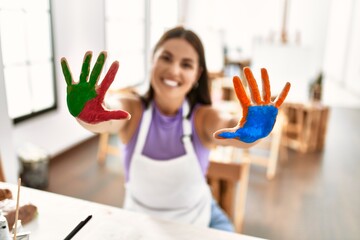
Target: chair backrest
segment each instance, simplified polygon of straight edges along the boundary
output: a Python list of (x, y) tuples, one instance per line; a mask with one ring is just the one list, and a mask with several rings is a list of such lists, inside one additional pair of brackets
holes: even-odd
[(283, 129), (285, 122), (285, 118), (284, 113), (280, 112), (274, 127), (270, 135), (262, 140), (256, 145), (249, 149), (242, 150), (243, 154), (243, 157), (249, 158), (252, 165), (253, 164), (260, 165), (266, 167), (266, 175), (269, 180), (275, 176), (279, 158), (280, 158), (281, 152), (283, 153), (282, 156), (286, 158), (287, 156), (285, 147), (282, 143)]

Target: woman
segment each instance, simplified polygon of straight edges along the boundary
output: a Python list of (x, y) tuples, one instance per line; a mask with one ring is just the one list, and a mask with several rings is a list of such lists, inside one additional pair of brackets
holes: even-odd
[(87, 129), (94, 132), (110, 132), (118, 134), (125, 147), (126, 194), (124, 208), (169, 220), (232, 231), (233, 227), (227, 217), (213, 199), (205, 178), (206, 171), (209, 163), (209, 150), (217, 145), (230, 145), (244, 148), (252, 146), (259, 139), (269, 134), (276, 119), (277, 109), (285, 98), (289, 88), (288, 83), (276, 103), (270, 103), (270, 89), (265, 69), (262, 73), (265, 88), (264, 100), (260, 99), (256, 84), (249, 69), (245, 70), (256, 103), (252, 107), (238, 78), (234, 78), (234, 85), (241, 103), (244, 108), (242, 121), (223, 115), (212, 107), (208, 83), (209, 83), (203, 45), (195, 33), (182, 27), (177, 27), (164, 33), (154, 48), (149, 91), (143, 96), (125, 97), (120, 100), (121, 110), (109, 111), (103, 108), (104, 96), (115, 76), (119, 65), (117, 61), (113, 63), (99, 86), (97, 82), (106, 58), (106, 52), (101, 52), (88, 80), (92, 52), (85, 53), (82, 70), (79, 83), (74, 83), (65, 58), (61, 60), (62, 67), (67, 84), (67, 100), (70, 113)]

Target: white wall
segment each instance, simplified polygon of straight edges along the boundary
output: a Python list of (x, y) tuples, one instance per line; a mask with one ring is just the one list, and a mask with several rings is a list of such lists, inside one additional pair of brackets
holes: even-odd
[(341, 1), (337, 0), (333, 0), (334, 3), (331, 11), (347, 17), (339, 19), (334, 13), (329, 21), (333, 22), (335, 27), (329, 30), (328, 38), (332, 40), (327, 45), (327, 50), (326, 54), (327, 58), (326, 65), (326, 69), (328, 74), (331, 79), (339, 84), (339, 86), (349, 90), (354, 93), (360, 96), (360, 50), (360, 5), (359, 1), (351, 0), (347, 0)]
[(352, 11), (351, 32), (349, 36), (349, 49), (347, 57), (348, 57), (347, 65), (345, 67), (345, 84), (344, 84), (347, 89), (351, 89), (352, 92), (360, 96), (360, 1), (353, 1)]
[(195, 30), (200, 36), (203, 42), (205, 48), (208, 65), (210, 71), (218, 71), (220, 64), (223, 64), (223, 47), (226, 46), (230, 52), (239, 48), (243, 57), (249, 57), (252, 52), (254, 39), (266, 39), (272, 34), (279, 34), (281, 25), (282, 13), (282, 0), (254, 0), (250, 1), (246, 0), (187, 0), (182, 13), (183, 22), (188, 27)]
[[(209, 64), (220, 64), (217, 60), (221, 59), (221, 49), (225, 44), (230, 49), (241, 49), (240, 54), (234, 54), (238, 59), (250, 58), (252, 69), (256, 77), (260, 79), (259, 68), (264, 67), (268, 69), (272, 83), (273, 94), (278, 93), (287, 81), (292, 82), (292, 88), (288, 97), (288, 101), (308, 101), (310, 84), (316, 78), (320, 71), (325, 72), (323, 99), (324, 103), (331, 106), (360, 107), (360, 43), (360, 2), (356, 0), (271, 0), (191, 0), (186, 0), (181, 16), (184, 23), (198, 32), (204, 43)], [(287, 15), (286, 28), (288, 35), (288, 43), (283, 45), (280, 41), (285, 2), (287, 1)], [(217, 69), (211, 66), (210, 70)]]
[[(226, 45), (231, 54), (235, 49), (240, 49), (237, 59), (248, 58), (251, 62), (251, 67), (256, 77), (260, 80), (260, 68), (267, 67), (272, 83), (273, 94), (279, 93), (287, 81), (293, 84), (287, 101), (303, 102), (308, 100), (309, 85), (320, 71), (322, 67), (325, 47), (330, 1), (326, 0), (288, 0), (287, 11), (286, 29), (288, 34), (288, 43), (284, 44), (280, 41), (284, 14), (285, 0), (206, 0), (187, 1), (187, 10), (184, 15), (186, 25), (196, 30), (202, 38), (206, 50), (209, 66), (215, 59), (222, 61), (221, 48)], [(217, 69), (210, 65), (209, 70)], [(206, 11), (203, 10), (206, 5)]]
[(324, 70), (327, 81), (326, 84), (329, 85), (329, 89), (333, 89), (333, 94), (329, 94), (325, 97), (325, 101), (334, 105), (340, 105), (339, 102), (344, 102), (347, 106), (354, 107), (360, 107), (360, 32), (360, 2), (356, 0), (332, 0), (332, 4), (330, 10), (330, 14), (324, 58)]
[(79, 76), (83, 55), (88, 50), (93, 50), (95, 58), (100, 51), (105, 49), (104, 30), (104, 9), (103, 1), (95, 0), (52, 0), (52, 6), (54, 37), (54, 45), (56, 69), (56, 80), (58, 99), (58, 109), (51, 112), (13, 126), (11, 121), (8, 116), (6, 106), (6, 100), (4, 92), (4, 86), (3, 74), (0, 74), (0, 119), (1, 123), (0, 132), (0, 150), (5, 171), (7, 181), (16, 183), (18, 171), (18, 167), (16, 155), (16, 149), (26, 143), (29, 142), (44, 149), (52, 156), (56, 155), (80, 142), (85, 140), (94, 134), (82, 129), (68, 112), (66, 104), (66, 85), (61, 71), (60, 62), (60, 57), (66, 57), (72, 70), (74, 79)]
[(327, 76), (333, 81), (342, 82), (345, 74), (345, 67), (347, 63), (347, 56), (349, 49), (349, 45), (351, 28), (352, 24), (351, 23), (352, 17), (351, 13), (352, 5), (353, 0), (333, 0), (330, 10), (329, 26), (327, 34), (327, 42), (325, 50), (325, 54), (324, 67), (326, 71)]
[[(0, 68), (0, 158), (2, 165), (4, 174), (7, 181), (15, 183), (17, 182), (17, 176), (16, 174), (18, 170), (18, 163), (14, 154), (13, 139), (12, 133), (13, 129), (12, 123), (8, 116), (6, 97), (5, 84), (2, 78), (4, 74), (3, 72), (3, 68)], [(0, 66), (4, 65), (0, 57)], [(0, 55), (2, 54), (0, 48)]]

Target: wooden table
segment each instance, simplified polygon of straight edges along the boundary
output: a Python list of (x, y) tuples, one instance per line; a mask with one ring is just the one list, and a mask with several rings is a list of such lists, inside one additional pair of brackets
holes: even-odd
[[(20, 194), (20, 203), (31, 203), (37, 206), (38, 210), (38, 216), (31, 222), (24, 226), (24, 231), (31, 231), (30, 239), (40, 240), (57, 239), (64, 239), (80, 221), (83, 221), (88, 215), (92, 215), (92, 219), (75, 235), (74, 239), (119, 240), (124, 239), (128, 240), (145, 239), (153, 240), (178, 239), (203, 239), (210, 240), (214, 239), (241, 240), (254, 240), (259, 238), (216, 230), (215, 229), (205, 228), (159, 220), (149, 216), (124, 210), (123, 209), (91, 202), (56, 194), (25, 187), (21, 187)], [(0, 188), (7, 188), (11, 190), (15, 199), (18, 187), (14, 184), (0, 182)]]

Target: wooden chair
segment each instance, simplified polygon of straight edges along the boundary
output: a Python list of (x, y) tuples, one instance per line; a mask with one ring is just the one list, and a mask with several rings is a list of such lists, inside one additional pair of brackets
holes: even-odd
[[(125, 97), (125, 96), (129, 97), (133, 97), (137, 86), (131, 86), (133, 87), (129, 87), (120, 89), (110, 89), (107, 94), (104, 102), (106, 106), (107, 109), (110, 109), (115, 110), (120, 108), (119, 102), (119, 98)], [(110, 138), (111, 134), (107, 133), (102, 133), (100, 134), (99, 135), (99, 145), (97, 157), (99, 165), (100, 164), (104, 164), (106, 159), (106, 156), (109, 154), (116, 156), (120, 156), (120, 151), (118, 146), (114, 146), (109, 143)]]
[[(250, 167), (249, 159), (243, 159), (242, 162), (233, 162), (232, 160), (234, 147), (217, 147), (211, 154), (214, 158), (211, 159), (207, 174), (207, 178), (212, 191), (213, 196), (221, 207), (227, 214), (232, 221), (237, 232), (241, 232), (244, 220), (246, 201)], [(225, 157), (220, 160), (216, 158), (216, 151), (220, 151), (220, 155)], [(226, 153), (224, 154), (224, 149)]]
[(110, 134), (108, 133), (102, 133), (100, 134), (99, 135), (99, 143), (97, 156), (98, 162), (101, 165), (105, 164), (106, 156), (109, 154), (116, 156), (120, 156), (120, 151), (118, 146), (114, 146), (110, 144), (109, 139), (110, 141)]
[[(285, 159), (287, 158), (287, 149), (283, 143), (283, 129), (286, 123), (286, 117), (284, 112), (280, 108), (278, 116), (274, 128), (269, 136), (265, 138), (259, 143), (249, 149), (241, 149), (229, 148), (227, 149), (234, 152), (229, 154), (233, 156), (235, 155), (242, 156), (242, 158), (249, 159), (252, 164), (260, 165), (266, 167), (266, 175), (269, 180), (273, 179), (276, 173), (278, 162), (280, 156)], [(239, 115), (240, 110), (238, 101), (232, 100), (227, 100), (225, 101), (221, 101), (214, 105), (222, 111), (235, 115)]]
[(278, 163), (280, 156), (287, 159), (287, 150), (282, 143), (283, 135), (283, 130), (285, 122), (285, 116), (280, 110), (274, 127), (272, 131), (269, 136), (265, 138), (256, 145), (249, 149), (245, 149), (241, 150), (243, 157), (250, 159), (251, 164), (254, 164), (266, 167), (266, 175), (269, 180), (273, 179), (275, 177)]

